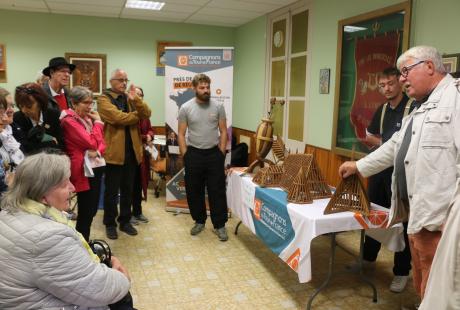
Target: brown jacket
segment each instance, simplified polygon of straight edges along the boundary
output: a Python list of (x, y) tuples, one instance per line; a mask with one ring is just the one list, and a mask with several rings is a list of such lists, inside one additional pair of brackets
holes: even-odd
[[(104, 137), (106, 144), (106, 148), (104, 158), (108, 164), (123, 165), (125, 157), (125, 127), (129, 125), (133, 147), (136, 157), (137, 163), (141, 164), (143, 153), (143, 149), (141, 137), (138, 124), (140, 119), (146, 119), (150, 117), (151, 111), (146, 103), (136, 96), (134, 100), (127, 100), (128, 104), (128, 112), (124, 112), (120, 110), (115, 106), (107, 95), (104, 94), (98, 97), (97, 106), (98, 111), (102, 120), (105, 124), (104, 129)], [(109, 90), (107, 91), (114, 99), (120, 95)]]

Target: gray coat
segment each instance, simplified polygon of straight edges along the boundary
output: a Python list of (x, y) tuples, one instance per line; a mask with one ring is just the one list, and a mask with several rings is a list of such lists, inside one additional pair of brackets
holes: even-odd
[(109, 268), (102, 264), (93, 261), (73, 228), (36, 215), (29, 214), (21, 211), (11, 214), (0, 210), (0, 309), (107, 309), (107, 305), (116, 302), (126, 295), (130, 286), (129, 280), (120, 272)]

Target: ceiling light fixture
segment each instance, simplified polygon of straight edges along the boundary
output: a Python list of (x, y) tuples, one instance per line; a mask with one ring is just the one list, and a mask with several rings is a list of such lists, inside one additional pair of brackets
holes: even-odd
[(165, 3), (163, 2), (157, 2), (142, 0), (128, 0), (126, 3), (125, 7), (128, 8), (140, 9), (149, 10), (161, 10), (163, 7)]

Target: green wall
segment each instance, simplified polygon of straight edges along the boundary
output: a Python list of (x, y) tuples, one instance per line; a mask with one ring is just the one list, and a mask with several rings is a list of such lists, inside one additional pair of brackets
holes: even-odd
[[(325, 148), (330, 149), (331, 145), (333, 129), (334, 97), (336, 66), (337, 36), (338, 21), (364, 13), (403, 2), (399, 0), (347, 0), (345, 6), (343, 0), (314, 0), (311, 14), (313, 34), (311, 38), (312, 53), (310, 82), (311, 90), (309, 115), (307, 116), (308, 136), (306, 143)], [(457, 16), (460, 11), (460, 0), (414, 0), (412, 7), (412, 16), (410, 46), (421, 45), (433, 45), (443, 53), (460, 53), (458, 34)], [(319, 94), (318, 89), (319, 72), (320, 68), (331, 68), (331, 74), (330, 95)]]
[[(237, 28), (232, 28), (186, 24), (93, 17), (88, 17), (32, 13), (0, 10), (0, 42), (7, 44), (8, 83), (0, 85), (12, 91), (17, 84), (35, 79), (36, 73), (43, 68), (51, 57), (62, 55), (66, 52), (107, 53), (107, 68), (108, 74), (114, 69), (119, 67), (127, 70), (130, 79), (144, 88), (147, 100), (153, 109), (152, 121), (153, 125), (164, 125), (164, 77), (155, 76), (156, 40), (166, 40), (191, 41), (196, 46), (235, 46), (233, 118), (234, 126), (254, 131), (263, 114), (265, 103), (265, 63), (267, 59), (266, 50), (266, 27), (267, 17), (263, 16)], [(305, 143), (330, 149), (333, 126), (334, 98), (337, 42), (337, 25), (339, 20), (402, 2), (401, 0), (311, 0), (311, 9), (310, 14), (312, 34), (310, 38), (311, 72), (308, 78), (310, 89), (308, 114), (305, 119), (308, 132)], [(460, 6), (460, 0), (413, 0), (413, 6), (411, 28), (411, 46), (423, 44), (436, 46), (443, 53), (460, 53), (460, 46), (456, 21)], [(319, 72), (320, 68), (331, 68), (330, 94), (318, 94)]]
[(263, 114), (263, 108), (266, 103), (264, 99), (266, 54), (266, 28), (267, 18), (263, 16), (252, 21), (236, 29), (235, 42), (234, 84), (233, 117), (233, 126), (254, 131), (256, 128)]
[(152, 108), (152, 115), (151, 119), (153, 125), (164, 125), (164, 77), (155, 75), (156, 59), (156, 40), (177, 41), (190, 41), (196, 46), (234, 46), (235, 28), (135, 20), (95, 17), (90, 17), (21, 12), (0, 10), (0, 42), (7, 45), (7, 59), (8, 83), (0, 83), (0, 86), (12, 91), (19, 84), (35, 80), (38, 71), (46, 67), (50, 58), (57, 56), (64, 56), (64, 52), (85, 53), (102, 53), (107, 55), (107, 73), (109, 78), (110, 72), (117, 68), (125, 69), (132, 83), (143, 87), (146, 96), (146, 100)]

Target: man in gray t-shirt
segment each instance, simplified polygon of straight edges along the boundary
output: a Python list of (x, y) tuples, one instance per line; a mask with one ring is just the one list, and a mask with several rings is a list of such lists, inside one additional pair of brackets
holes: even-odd
[[(221, 242), (228, 240), (225, 224), (228, 218), (227, 210), (224, 167), (227, 139), (226, 113), (223, 105), (210, 100), (210, 78), (203, 74), (197, 74), (192, 81), (195, 97), (183, 105), (179, 110), (178, 123), (178, 142), (185, 166), (185, 180), (187, 199), (191, 215), (195, 223), (191, 231), (191, 235), (196, 235), (204, 229), (207, 216), (205, 198), (205, 186), (208, 193), (209, 207), (214, 230)], [(188, 130), (187, 140), (185, 134)]]

